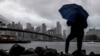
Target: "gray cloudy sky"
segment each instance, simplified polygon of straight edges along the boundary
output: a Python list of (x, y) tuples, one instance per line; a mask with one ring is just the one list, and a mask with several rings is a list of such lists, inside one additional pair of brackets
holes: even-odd
[(0, 14), (4, 16), (8, 19), (12, 21), (18, 22), (19, 20), (22, 24), (26, 24), (24, 23), (29, 22), (33, 24), (33, 26), (38, 26), (42, 24), (43, 23), (47, 23), (45, 24), (49, 26), (46, 27), (52, 28), (55, 27), (56, 21), (60, 21), (63, 27), (63, 29), (68, 29), (68, 27), (66, 25), (66, 20), (64, 20), (61, 16), (58, 11), (61, 6), (65, 4), (74, 3), (76, 3), (83, 6), (88, 12), (90, 16), (88, 17), (88, 21), (89, 27), (93, 27), (100, 28), (100, 6), (99, 8), (100, 2), (99, 4), (100, 0), (0, 0)]

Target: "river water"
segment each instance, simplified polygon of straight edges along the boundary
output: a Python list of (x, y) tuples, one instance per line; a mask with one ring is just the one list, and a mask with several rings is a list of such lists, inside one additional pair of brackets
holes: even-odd
[[(43, 47), (48, 46), (48, 48), (52, 48), (57, 49), (58, 53), (59, 52), (63, 51), (64, 53), (65, 46), (65, 42), (43, 42), (39, 41), (41, 42), (34, 41), (30, 43), (25, 44), (27, 43), (20, 44), (22, 43), (18, 43), (21, 45), (25, 47), (26, 49), (31, 48), (36, 48), (38, 46), (42, 46)], [(92, 51), (98, 54), (100, 54), (100, 42), (83, 42), (82, 50), (83, 49), (85, 49), (88, 55), (91, 51)], [(69, 51), (69, 53), (71, 53), (77, 49), (77, 43), (75, 42), (70, 42)], [(9, 43), (10, 44), (0, 44), (0, 49), (9, 50), (13, 44)]]

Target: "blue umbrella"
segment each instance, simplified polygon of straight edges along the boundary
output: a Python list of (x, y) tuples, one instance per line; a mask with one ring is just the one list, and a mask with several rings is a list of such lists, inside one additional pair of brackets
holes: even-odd
[(59, 11), (63, 18), (68, 20), (72, 22), (75, 22), (79, 16), (80, 16), (86, 20), (89, 15), (82, 6), (75, 4), (65, 4), (67, 5), (63, 5), (59, 10)]

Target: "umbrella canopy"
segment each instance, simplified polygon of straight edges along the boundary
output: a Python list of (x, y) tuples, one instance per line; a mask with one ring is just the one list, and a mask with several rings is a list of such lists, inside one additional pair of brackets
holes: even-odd
[(87, 19), (87, 18), (89, 15), (82, 6), (75, 4), (65, 4), (67, 5), (63, 5), (59, 10), (59, 11), (63, 18), (68, 20), (72, 22), (75, 22), (78, 17), (80, 16), (85, 19)]

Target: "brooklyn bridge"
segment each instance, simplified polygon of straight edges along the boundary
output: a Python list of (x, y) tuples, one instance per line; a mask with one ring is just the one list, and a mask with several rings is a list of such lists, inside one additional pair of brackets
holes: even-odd
[[(47, 36), (49, 38), (54, 38), (60, 40), (62, 40), (62, 37), (56, 35), (52, 35), (44, 33), (42, 33), (31, 31), (18, 29), (8, 28), (0, 28), (0, 31), (12, 31), (17, 32), (28, 33), (35, 34), (43, 36)], [(41, 38), (41, 37), (40, 36), (40, 38)]]

